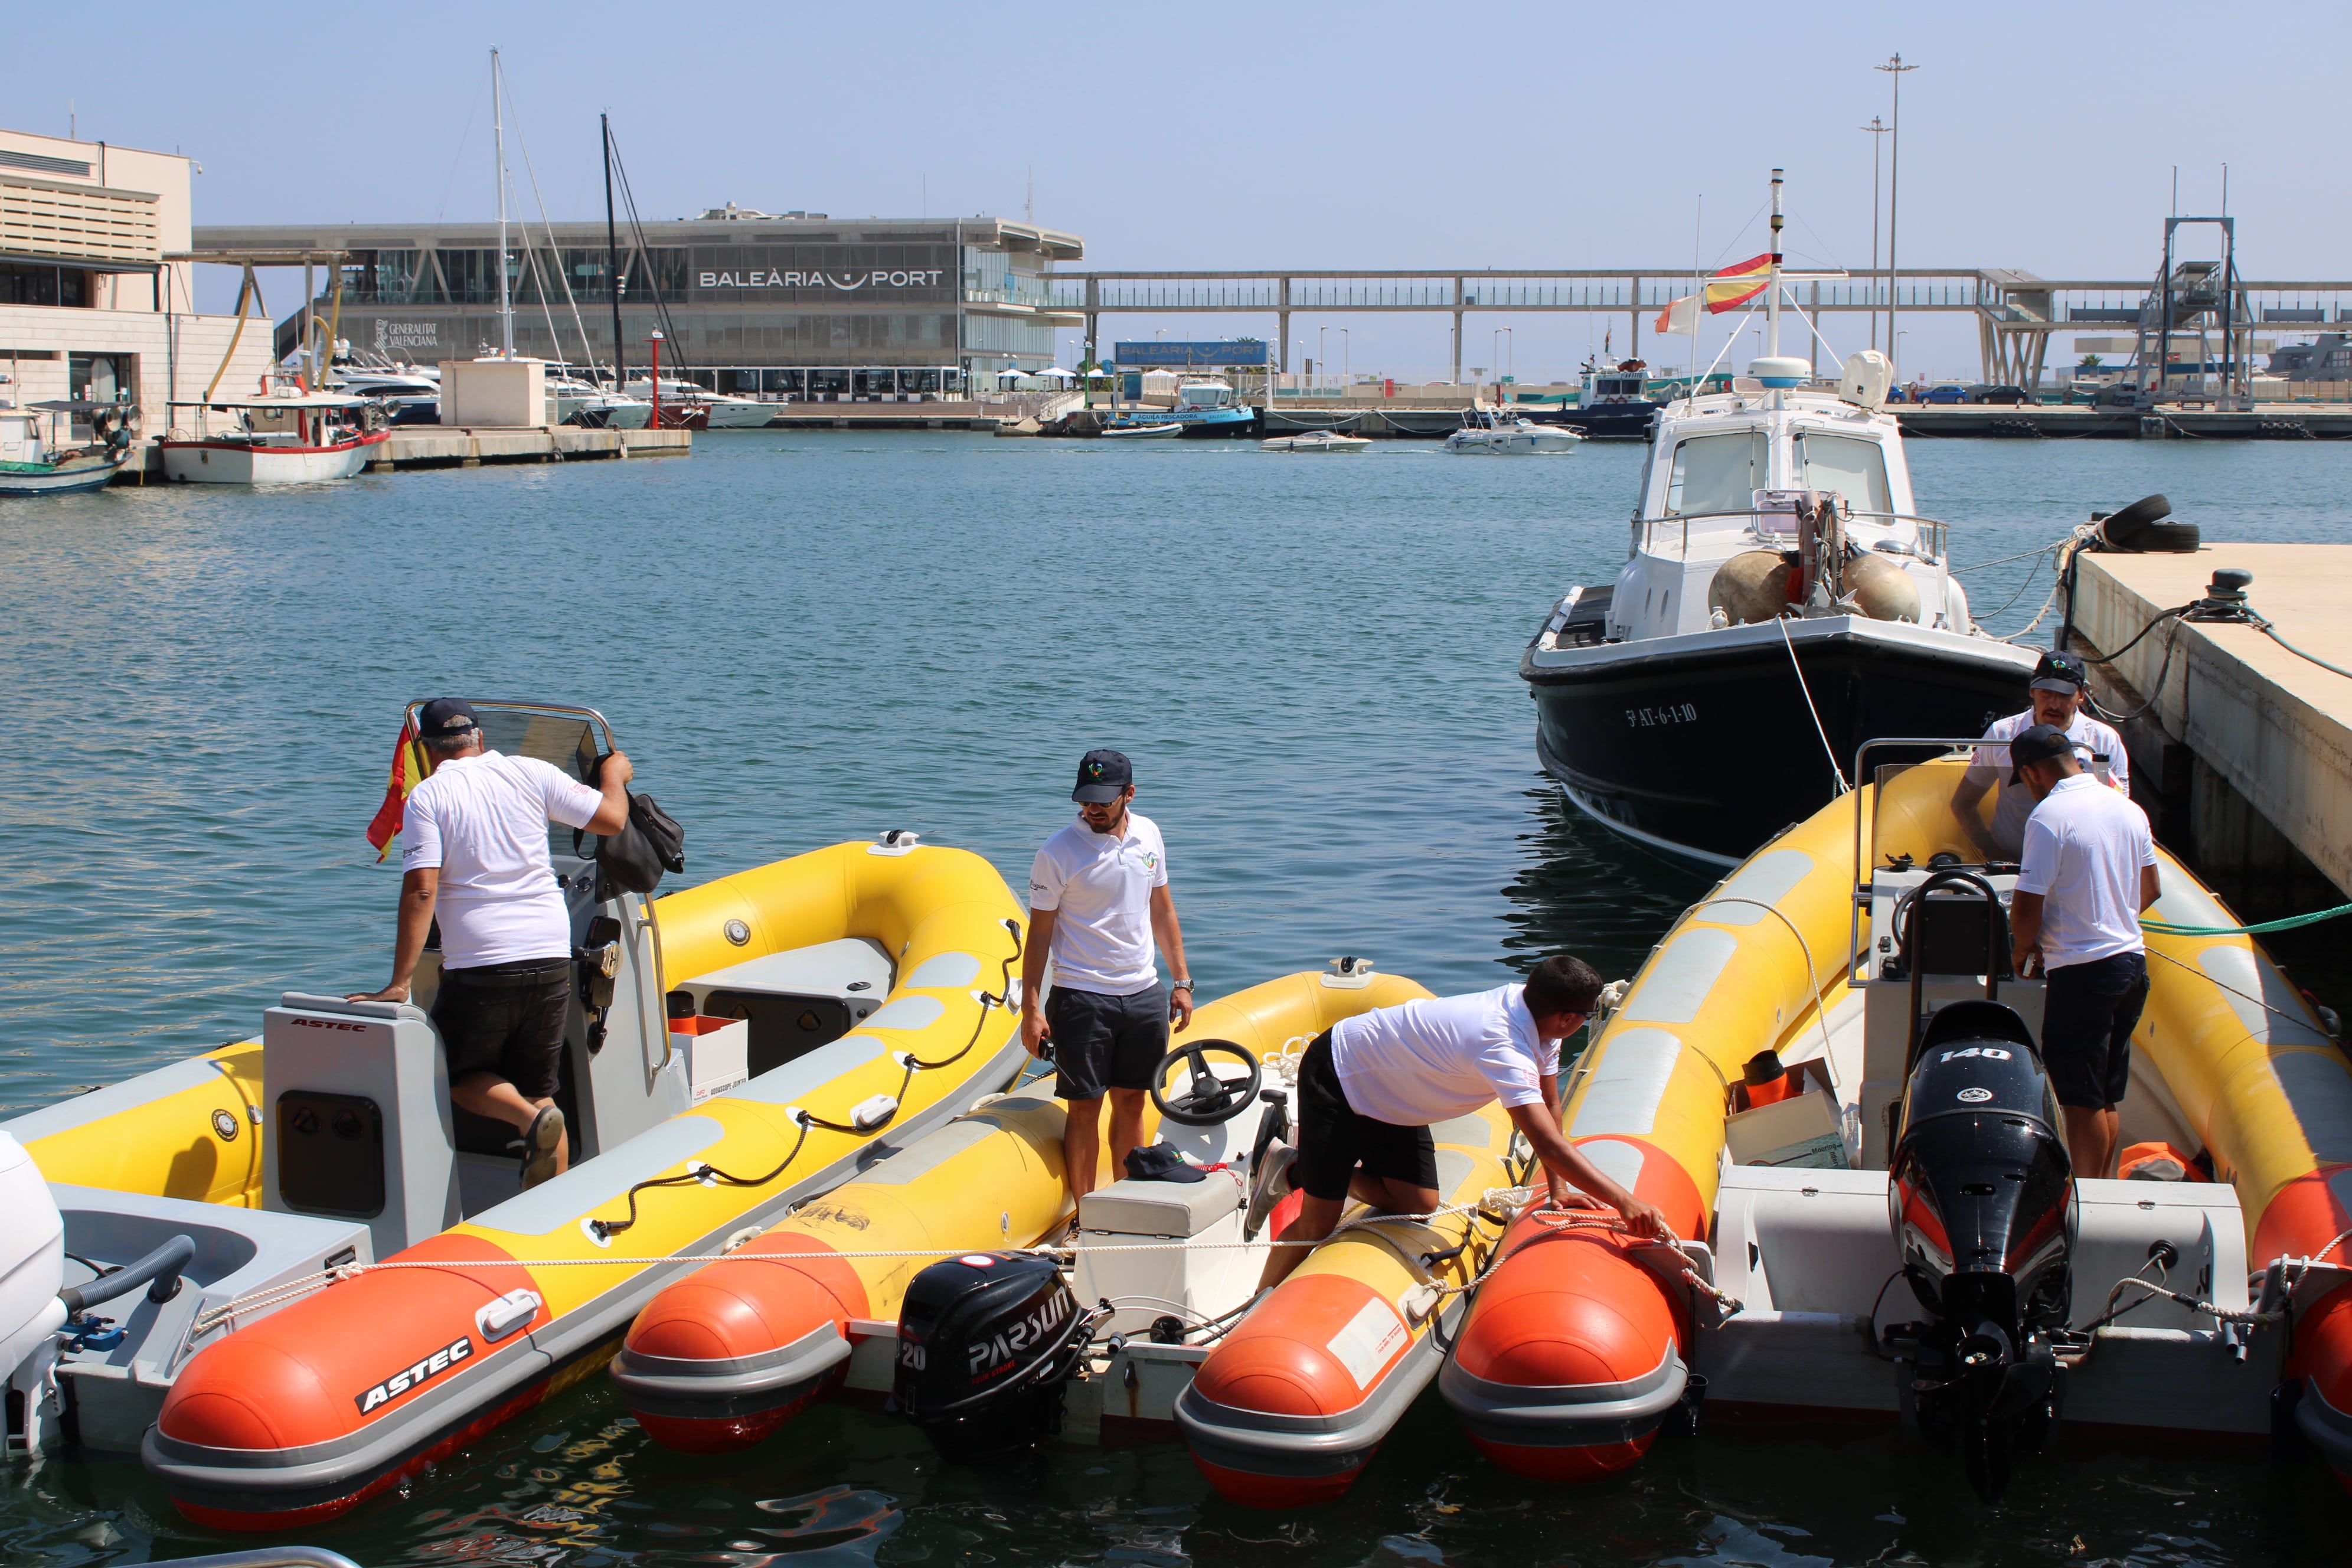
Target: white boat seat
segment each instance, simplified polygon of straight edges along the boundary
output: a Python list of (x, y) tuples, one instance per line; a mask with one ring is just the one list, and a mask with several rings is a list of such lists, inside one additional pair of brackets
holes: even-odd
[(1223, 1172), (1212, 1172), (1200, 1183), (1188, 1183), (1125, 1179), (1102, 1186), (1080, 1198), (1079, 1223), (1080, 1230), (1126, 1236), (1188, 1238), (1198, 1235), (1220, 1218), (1234, 1213), (1243, 1202), (1239, 1184)]

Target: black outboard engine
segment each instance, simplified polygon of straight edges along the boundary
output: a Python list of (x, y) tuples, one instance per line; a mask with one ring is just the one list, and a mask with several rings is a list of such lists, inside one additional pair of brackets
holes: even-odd
[(2037, 1451), (2059, 1415), (2063, 1372), (2053, 1340), (2066, 1329), (2071, 1300), (2070, 1260), (2077, 1223), (2063, 1118), (2028, 1028), (2015, 1012), (1998, 1002), (1969, 1000), (1947, 1005), (1928, 1023), (1914, 1056), (1890, 1170), (1889, 1211), (1905, 1275), (1930, 1321), (1893, 1325), (1885, 1331), (1889, 1350), (1912, 1366), (1911, 1388), (1922, 1432), (1939, 1446), (1961, 1447), (1972, 1488), (1989, 1503), (2005, 1489), (2012, 1453)]
[(972, 1253), (926, 1267), (912, 1281), (904, 1299), (893, 1387), (896, 1406), (922, 1428), (942, 1456), (953, 1461), (975, 1460), (1025, 1450), (1059, 1430), (1067, 1381), (1106, 1311), (1082, 1312), (1054, 1259), (1028, 1252)]

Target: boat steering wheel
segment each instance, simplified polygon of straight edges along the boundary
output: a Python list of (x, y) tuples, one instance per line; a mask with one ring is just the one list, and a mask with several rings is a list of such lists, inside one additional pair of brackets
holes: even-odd
[[(1155, 1070), (1150, 1093), (1152, 1101), (1165, 1119), (1185, 1126), (1211, 1127), (1234, 1119), (1255, 1100), (1263, 1079), (1263, 1067), (1256, 1057), (1240, 1045), (1226, 1040), (1204, 1040), (1178, 1046), (1166, 1052)], [(1181, 1061), (1189, 1068), (1189, 1084), (1181, 1093), (1167, 1093), (1166, 1082), (1171, 1067)], [(1211, 1057), (1229, 1058), (1228, 1067), (1235, 1060), (1246, 1068), (1246, 1077), (1223, 1075), (1211, 1067)]]

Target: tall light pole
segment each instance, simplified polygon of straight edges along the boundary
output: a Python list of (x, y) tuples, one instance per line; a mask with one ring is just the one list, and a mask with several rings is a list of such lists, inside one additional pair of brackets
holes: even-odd
[(1899, 384), (1899, 343), (1895, 330), (1899, 289), (1899, 272), (1896, 260), (1899, 188), (1899, 89), (1901, 74), (1919, 68), (1905, 65), (1898, 51), (1885, 64), (1873, 68), (1892, 77), (1893, 93), (1888, 200), (1887, 273), (1889, 290), (1887, 315), (1888, 341), (1895, 356), (1893, 379)]
[(1328, 324), (1318, 324), (1318, 334), (1317, 342), (1318, 353), (1316, 359), (1318, 382), (1324, 378), (1327, 361), (1325, 346), (1325, 334), (1328, 331)]
[(1349, 330), (1342, 326), (1341, 330), (1343, 340), (1343, 390), (1352, 384), (1351, 369), (1351, 355)]
[[(1871, 274), (1874, 289), (1878, 282), (1880, 221), (1881, 155), (1882, 139), (1891, 130), (1876, 115), (1870, 124), (1859, 128), (1874, 135), (1873, 225)], [(1874, 300), (1870, 314), (1870, 347), (1874, 350), (1877, 346), (1878, 313)]]

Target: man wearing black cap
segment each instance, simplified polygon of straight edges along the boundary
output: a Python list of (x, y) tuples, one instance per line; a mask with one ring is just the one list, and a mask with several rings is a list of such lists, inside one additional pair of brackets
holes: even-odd
[(2011, 910), (2015, 972), (2024, 978), (2038, 965), (2046, 976), (2042, 1052), (2064, 1116), (2070, 1157), (2076, 1176), (2108, 1176), (2118, 1142), (2118, 1107), (2128, 1088), (2131, 1037), (2149, 990), (2138, 915), (2155, 902), (2161, 888), (2147, 816), (2136, 805), (2087, 775), (2076, 759), (2074, 742), (2053, 726), (2035, 725), (2021, 731), (2011, 742), (2012, 780), (2038, 799), (2024, 828), (2021, 863)]
[[(1023, 1039), (1033, 1055), (1050, 1040), (1057, 1073), (1056, 1095), (1066, 1102), (1066, 1169), (1074, 1195), (1084, 1195), (1097, 1184), (1102, 1099), (1111, 1098), (1110, 1154), (1114, 1170), (1124, 1171), (1128, 1154), (1140, 1141), (1144, 1100), (1169, 1040), (1171, 1020), (1180, 1031), (1192, 1020), (1193, 1000), (1160, 833), (1153, 822), (1129, 808), (1135, 793), (1130, 761), (1118, 751), (1096, 750), (1082, 758), (1072, 799), (1079, 805), (1079, 817), (1048, 839), (1034, 857), (1030, 887), (1031, 923), (1023, 974)], [(1155, 942), (1166, 952), (1173, 977), (1163, 988), (1156, 966)], [(1042, 994), (1048, 952), (1055, 969), (1050, 999)]]
[(2035, 805), (2034, 797), (2021, 786), (2002, 787), (1989, 828), (1980, 821), (1978, 807), (1984, 795), (2013, 769), (2005, 743), (2032, 724), (2047, 726), (2062, 731), (2090, 760), (2092, 775), (2129, 797), (2129, 763), (2122, 739), (2114, 729), (2083, 711), (2088, 689), (2085, 667), (2076, 656), (2054, 652), (2042, 655), (2031, 683), (2029, 710), (1995, 721), (1987, 730), (1952, 799), (1955, 811), (1989, 860), (2014, 861), (2021, 853), (2026, 820)]
[(460, 1108), (518, 1128), (526, 1188), (560, 1173), (569, 1164), (563, 1116), (554, 1104), (570, 990), (571, 919), (549, 862), (546, 825), (551, 821), (605, 837), (627, 822), (631, 763), (618, 752), (607, 758), (593, 789), (542, 761), (487, 751), (477, 716), (462, 700), (442, 699), (425, 704), (417, 726), (430, 772), (407, 796), (401, 828), (404, 869), (392, 981), (386, 988), (351, 1000), (405, 1002), (428, 932), (439, 918), (444, 965), (432, 1015), (443, 1039), (452, 1101)]

